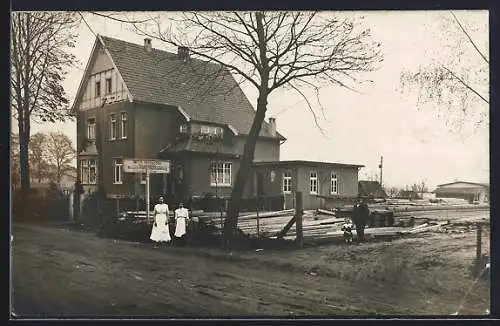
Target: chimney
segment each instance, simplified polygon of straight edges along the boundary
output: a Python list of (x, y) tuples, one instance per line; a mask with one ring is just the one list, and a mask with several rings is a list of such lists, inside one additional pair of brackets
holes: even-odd
[(274, 138), (276, 135), (276, 119), (274, 117), (270, 117), (269, 120), (269, 131)]
[(152, 46), (151, 39), (149, 38), (145, 38), (144, 41), (144, 46), (147, 52), (151, 52), (152, 48)]
[(187, 61), (189, 58), (189, 49), (188, 47), (180, 46), (178, 48), (178, 57), (180, 60)]

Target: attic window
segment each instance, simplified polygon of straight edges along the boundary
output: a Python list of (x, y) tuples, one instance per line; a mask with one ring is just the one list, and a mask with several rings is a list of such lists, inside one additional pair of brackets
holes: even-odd
[(112, 79), (110, 78), (106, 78), (106, 94), (111, 94), (112, 92)]
[(96, 81), (95, 86), (95, 97), (100, 97), (101, 95), (101, 83), (100, 81)]

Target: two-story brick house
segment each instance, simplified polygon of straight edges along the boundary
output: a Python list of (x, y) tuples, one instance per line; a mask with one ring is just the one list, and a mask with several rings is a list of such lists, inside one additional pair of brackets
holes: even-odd
[[(182, 198), (210, 193), (225, 197), (229, 194), (239, 166), (239, 159), (255, 113), (254, 109), (232, 75), (219, 65), (190, 58), (188, 48), (179, 48), (176, 54), (152, 48), (151, 39), (144, 39), (144, 46), (98, 35), (73, 105), (73, 109), (77, 117), (78, 178), (85, 193), (95, 191), (100, 184), (109, 198), (127, 198), (144, 195), (144, 175), (123, 172), (123, 158), (159, 158), (171, 160), (173, 169), (169, 175), (153, 175), (151, 181), (151, 196), (163, 194)], [(262, 127), (255, 151), (255, 161), (279, 161), (280, 144), (286, 139), (276, 131), (276, 121), (270, 118)], [(248, 182), (247, 194), (251, 193), (252, 182)]]

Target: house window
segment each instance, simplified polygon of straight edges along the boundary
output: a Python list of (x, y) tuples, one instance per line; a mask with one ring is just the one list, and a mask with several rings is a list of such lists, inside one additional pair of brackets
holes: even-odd
[(115, 140), (117, 136), (117, 127), (116, 114), (111, 114), (110, 117), (110, 140)]
[(123, 182), (123, 163), (122, 159), (114, 159), (113, 162), (113, 183), (116, 184), (122, 184)]
[(179, 128), (179, 132), (182, 133), (187, 133), (187, 124), (181, 124)]
[(146, 184), (146, 173), (139, 173), (139, 179), (141, 184)]
[(310, 194), (317, 194), (318, 192), (318, 179), (317, 172), (313, 171), (311, 172), (310, 173)]
[(127, 137), (127, 112), (122, 112), (120, 113), (121, 119), (121, 129), (120, 127), (121, 133), (121, 137), (122, 139), (126, 139)]
[(292, 179), (291, 172), (285, 172), (283, 175), (283, 192), (286, 193), (291, 193), (291, 181)]
[(101, 83), (100, 81), (96, 81), (95, 84), (95, 96), (96, 98), (101, 96)]
[(222, 127), (214, 126), (202, 125), (201, 128), (200, 132), (203, 134), (216, 135), (214, 136), (222, 137), (223, 133), (223, 129)]
[(81, 160), (81, 180), (82, 184), (96, 184), (97, 182), (97, 169), (96, 160)]
[(106, 94), (111, 94), (112, 92), (112, 78), (106, 78), (106, 89), (105, 87)]
[(95, 132), (96, 128), (96, 119), (94, 118), (89, 118), (87, 121), (87, 138), (90, 140), (95, 140), (96, 134)]
[(232, 163), (228, 162), (213, 162), (211, 163), (210, 186), (231, 186), (232, 182), (232, 172), (231, 174)]
[(332, 173), (331, 176), (331, 194), (338, 194), (338, 182), (337, 175), (334, 173)]

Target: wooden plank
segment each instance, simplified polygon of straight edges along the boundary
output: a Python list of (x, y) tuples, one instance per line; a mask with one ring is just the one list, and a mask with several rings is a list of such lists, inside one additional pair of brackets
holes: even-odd
[(317, 210), (318, 213), (332, 216), (336, 216), (336, 213), (333, 211), (326, 210), (320, 209)]
[(408, 233), (413, 234), (425, 232), (432, 230), (437, 229), (440, 227), (448, 224), (448, 222), (443, 222), (435, 225), (432, 225), (421, 228), (414, 230), (408, 232)]
[[(295, 210), (294, 209), (291, 209), (287, 210), (269, 212), (259, 212), (258, 217), (259, 215), (259, 219), (266, 218), (276, 217), (290, 215), (290, 214), (294, 214)], [(257, 218), (257, 214), (253, 213), (253, 214), (244, 215), (239, 217), (239, 220), (255, 219)]]
[(278, 239), (282, 239), (282, 238), (288, 231), (293, 225), (295, 223), (296, 219), (296, 215), (295, 214), (280, 232), (278, 232), (277, 237)]

